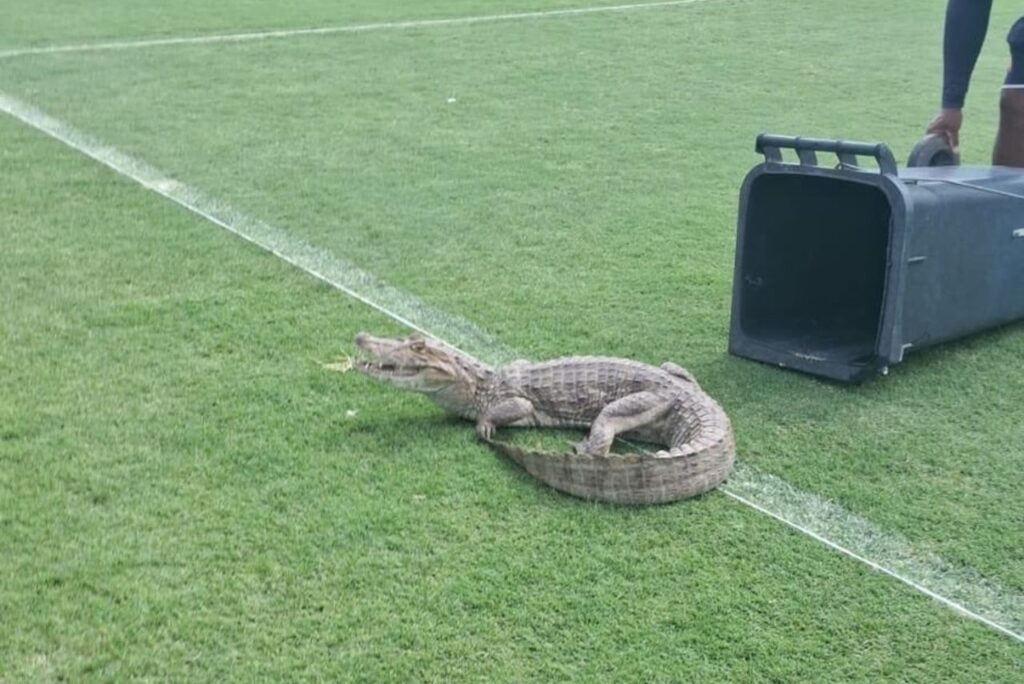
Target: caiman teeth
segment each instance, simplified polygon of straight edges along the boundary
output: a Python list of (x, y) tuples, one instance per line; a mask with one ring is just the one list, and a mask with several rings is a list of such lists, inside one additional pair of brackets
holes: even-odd
[(396, 373), (403, 369), (399, 366), (391, 363), (366, 360), (357, 360), (356, 365), (361, 369), (381, 372)]

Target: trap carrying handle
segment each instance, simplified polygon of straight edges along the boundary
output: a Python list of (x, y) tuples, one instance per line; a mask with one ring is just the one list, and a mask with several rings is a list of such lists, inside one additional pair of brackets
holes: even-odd
[(792, 149), (796, 151), (801, 166), (818, 166), (816, 152), (828, 152), (836, 154), (842, 166), (858, 167), (857, 156), (865, 156), (874, 158), (878, 165), (880, 173), (884, 175), (897, 175), (898, 169), (894, 156), (887, 145), (879, 143), (871, 143), (766, 134), (761, 134), (757, 137), (755, 149), (758, 153), (763, 154), (767, 162), (782, 163), (781, 149)]

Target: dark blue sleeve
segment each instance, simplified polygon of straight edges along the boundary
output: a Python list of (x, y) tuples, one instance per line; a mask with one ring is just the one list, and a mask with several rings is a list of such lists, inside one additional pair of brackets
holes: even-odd
[(942, 108), (963, 108), (972, 73), (986, 36), (993, 0), (949, 0), (946, 12), (943, 57), (944, 55), (944, 69), (942, 99)]

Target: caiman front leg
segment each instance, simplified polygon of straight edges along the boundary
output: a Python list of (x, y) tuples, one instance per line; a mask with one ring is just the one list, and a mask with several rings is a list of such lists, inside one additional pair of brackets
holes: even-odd
[(652, 423), (665, 415), (671, 408), (673, 400), (653, 392), (637, 392), (612, 402), (604, 407), (592, 424), (588, 438), (574, 446), (577, 453), (595, 456), (607, 456), (616, 435)]
[(476, 425), (476, 434), (483, 440), (490, 441), (496, 428), (516, 422), (530, 417), (534, 412), (534, 405), (525, 398), (517, 397), (504, 399), (484, 410), (478, 418)]

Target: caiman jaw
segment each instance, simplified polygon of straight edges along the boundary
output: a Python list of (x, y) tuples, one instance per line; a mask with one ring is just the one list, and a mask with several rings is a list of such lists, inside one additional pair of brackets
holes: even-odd
[(353, 364), (356, 369), (369, 376), (405, 389), (429, 393), (439, 391), (458, 380), (443, 358), (439, 358), (436, 353), (426, 341), (416, 336), (399, 339), (377, 338), (361, 332), (356, 338), (357, 357)]
[(382, 380), (388, 380), (394, 378), (400, 378), (411, 377), (417, 375), (420, 369), (393, 363), (386, 360), (375, 360), (371, 357), (357, 356), (353, 361), (353, 367), (363, 373)]
[(417, 370), (391, 364), (366, 360), (356, 359), (353, 364), (358, 370), (366, 374), (382, 380), (386, 380), (411, 378), (418, 374)]
[(478, 386), (493, 374), (492, 369), (445, 343), (416, 335), (400, 339), (379, 338), (360, 332), (355, 339), (357, 357), (352, 366), (361, 372), (398, 388), (427, 394), (431, 400), (450, 412), (468, 419), (476, 419), (475, 397)]

